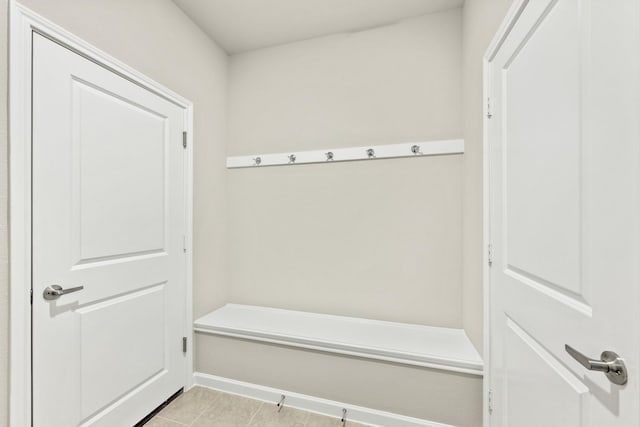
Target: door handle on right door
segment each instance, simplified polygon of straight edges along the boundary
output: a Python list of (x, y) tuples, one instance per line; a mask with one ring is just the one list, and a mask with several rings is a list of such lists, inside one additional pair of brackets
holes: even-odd
[(567, 344), (565, 344), (565, 350), (577, 361), (583, 366), (589, 370), (601, 372), (605, 373), (609, 380), (613, 383), (619, 385), (623, 385), (627, 383), (628, 377), (626, 366), (623, 360), (614, 351), (606, 351), (602, 352), (600, 360), (592, 360)]
[(56, 300), (61, 296), (67, 294), (79, 291), (85, 288), (83, 286), (79, 286), (71, 288), (64, 289), (59, 285), (50, 285), (52, 286), (47, 286), (43, 292), (43, 298), (46, 300)]

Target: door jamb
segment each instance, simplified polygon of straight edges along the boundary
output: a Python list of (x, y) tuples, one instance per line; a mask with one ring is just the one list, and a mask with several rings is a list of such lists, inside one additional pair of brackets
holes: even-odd
[[(484, 363), (483, 386), (483, 427), (491, 427), (489, 394), (491, 390), (491, 376), (492, 372), (491, 355), (491, 290), (489, 258), (489, 248), (491, 244), (491, 225), (490, 150), (490, 136), (488, 131), (489, 119), (489, 113), (493, 114), (494, 109), (490, 109), (489, 101), (491, 97), (491, 89), (489, 73), (492, 61), (529, 1), (530, 0), (514, 0), (483, 56), (483, 189), (483, 280), (483, 331), (483, 357)], [(494, 105), (500, 101), (494, 100)]]
[(193, 335), (191, 326), (193, 322), (192, 258), (193, 214), (193, 103), (25, 7), (14, 0), (9, 2), (9, 111), (9, 210), (10, 220), (9, 227), (10, 269), (9, 278), (10, 306), (9, 348), (10, 384), (9, 419), (10, 425), (28, 426), (32, 424), (31, 330), (31, 213), (31, 89), (32, 33), (36, 32), (66, 47), (128, 80), (162, 97), (184, 109), (185, 128), (188, 140), (185, 156), (186, 268), (185, 276), (186, 296), (184, 336), (188, 337), (184, 383), (185, 390), (193, 386)]

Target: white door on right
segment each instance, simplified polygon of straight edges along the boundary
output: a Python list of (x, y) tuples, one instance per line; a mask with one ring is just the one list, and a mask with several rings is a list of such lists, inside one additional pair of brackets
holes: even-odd
[(639, 110), (640, 6), (636, 0), (516, 0), (510, 24), (505, 27), (488, 59), (486, 80), (491, 117), (486, 120), (489, 154), (489, 234), (493, 252), (490, 270), (490, 368), (491, 410), (488, 418), (492, 427), (636, 427), (640, 425), (639, 361), (640, 327), (640, 167)]

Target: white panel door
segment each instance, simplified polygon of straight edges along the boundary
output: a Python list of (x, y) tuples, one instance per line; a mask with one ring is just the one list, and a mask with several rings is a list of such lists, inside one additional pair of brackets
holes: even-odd
[[(638, 104), (638, 1), (567, 0), (518, 2), (522, 9), (507, 30), (487, 68), (492, 117), (487, 120), (490, 172), (490, 238), (493, 254), (490, 272), (490, 387), (492, 394), (491, 426), (512, 427), (634, 427), (640, 425), (639, 362), (640, 325), (638, 321), (640, 244)], [(629, 373), (627, 385), (613, 384), (604, 373), (586, 369), (566, 351), (566, 344), (597, 361), (606, 349), (622, 357)]]
[[(34, 34), (33, 50), (33, 422), (35, 427), (105, 426), (132, 426), (184, 385), (186, 362), (181, 343), (185, 325), (185, 260), (183, 238), (185, 228), (183, 131), (185, 110), (165, 99), (40, 35)], [(79, 286), (83, 289), (47, 301), (42, 292), (52, 284), (67, 289)]]

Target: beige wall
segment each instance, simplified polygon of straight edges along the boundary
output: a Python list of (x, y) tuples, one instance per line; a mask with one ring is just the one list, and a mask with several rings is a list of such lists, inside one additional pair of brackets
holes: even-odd
[(454, 9), (408, 20), (392, 25), (359, 32), (333, 35), (230, 56), (230, 80), (229, 155), (274, 151), (300, 150), (398, 142), (425, 139), (462, 137), (462, 92), (461, 87), (462, 9)]
[(462, 427), (479, 427), (482, 423), (482, 380), (476, 376), (423, 368), (417, 368), (376, 361), (343, 356), (213, 336), (202, 336), (196, 355), (199, 361), (200, 371), (215, 372), (220, 376), (342, 402), (445, 423)]
[[(230, 280), (232, 302), (442, 326), (462, 327), (461, 271), (462, 267), (462, 156), (228, 170)], [(233, 155), (303, 150), (462, 137), (462, 11), (457, 9), (363, 32), (336, 35), (235, 55), (230, 59), (229, 121), (229, 153)], [(379, 409), (464, 426), (479, 426), (481, 418), (481, 379), (477, 377), (203, 335), (199, 334), (195, 368), (202, 372)]]
[[(193, 102), (195, 127), (194, 132), (194, 310), (196, 315), (201, 315), (221, 305), (228, 299), (226, 247), (226, 178), (225, 159), (226, 127), (227, 55), (219, 48), (169, 0), (55, 0), (23, 0), (23, 4)], [(5, 345), (7, 333), (6, 310), (7, 277), (5, 259), (6, 255), (5, 220), (5, 156), (4, 127), (6, 97), (3, 82), (0, 95), (0, 160), (2, 164), (0, 182), (0, 272), (0, 424), (2, 427), (6, 413), (6, 354)], [(4, 57), (5, 26), (1, 25), (0, 54)], [(1, 61), (0, 80), (5, 83), (5, 62)], [(0, 0), (2, 8), (0, 16), (4, 20), (7, 0)]]
[(464, 237), (463, 254), (463, 322), (465, 330), (477, 349), (482, 353), (483, 343), (483, 256), (485, 248), (483, 246), (483, 102), (483, 55), (511, 4), (511, 0), (466, 0), (463, 10), (463, 107), (465, 150), (463, 162), (463, 223), (462, 232)]
[[(233, 302), (450, 327), (462, 327), (461, 297), (461, 155), (425, 158), (236, 170), (228, 173), (231, 298)], [(230, 66), (229, 115), (229, 154), (252, 154), (462, 137), (461, 102), (461, 9), (456, 9), (366, 31), (325, 37), (231, 56)]]
[(8, 165), (7, 161), (8, 149), (7, 139), (8, 133), (7, 121), (8, 117), (7, 111), (8, 67), (7, 55), (8, 29), (8, 0), (0, 0), (0, 427), (6, 427), (8, 423), (8, 332), (9, 325), (8, 304), (8, 219), (7, 211), (8, 201)]

